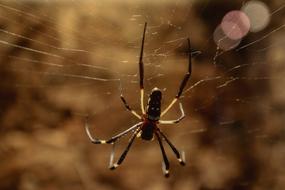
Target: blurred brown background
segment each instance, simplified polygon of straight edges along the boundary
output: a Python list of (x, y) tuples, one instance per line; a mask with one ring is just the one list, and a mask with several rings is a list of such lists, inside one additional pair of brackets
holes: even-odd
[[(213, 37), (213, 33), (225, 14), (232, 10), (239, 10), (246, 1), (189, 1), (183, 0), (143, 1), (139, 0), (129, 1), (59, 1), (8, 1), (0, 0), (0, 7), (0, 131), (0, 189), (8, 190), (98, 189), (102, 190), (117, 189), (141, 189), (216, 190), (269, 189), (280, 190), (285, 188), (285, 142), (284, 135), (285, 102), (284, 77), (285, 71), (284, 40), (284, 4), (283, 0), (264, 1), (272, 14), (269, 25), (263, 30), (257, 33), (249, 33), (242, 41), (239, 47), (257, 40), (254, 44), (239, 51), (233, 50), (224, 52), (214, 60), (217, 49)], [(111, 145), (93, 145), (89, 140), (84, 129), (84, 117), (89, 115), (93, 134), (101, 138), (107, 138), (135, 124), (137, 120), (125, 109), (120, 100), (119, 82), (112, 79), (121, 79), (124, 94), (130, 106), (139, 111), (138, 58), (144, 22), (148, 22), (144, 55), (146, 95), (155, 85), (163, 90), (163, 106), (167, 105), (176, 93), (187, 67), (187, 48), (186, 39), (190, 36), (193, 50), (198, 50), (203, 53), (193, 59), (193, 72), (182, 101), (187, 116), (179, 125), (160, 126), (177, 148), (186, 152), (187, 166), (180, 167), (169, 147), (165, 144), (171, 166), (169, 179), (164, 179), (161, 169), (162, 158), (157, 141), (145, 142), (140, 139), (136, 140), (123, 164), (116, 171), (109, 171), (108, 167)], [(128, 138), (124, 137), (116, 146), (116, 158), (120, 155), (127, 143)], [(164, 117), (173, 119), (179, 116), (179, 109), (177, 105)]]

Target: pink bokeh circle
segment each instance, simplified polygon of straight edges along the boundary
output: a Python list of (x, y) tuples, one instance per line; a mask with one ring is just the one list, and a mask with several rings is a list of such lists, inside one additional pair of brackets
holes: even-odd
[(239, 44), (241, 40), (242, 39), (231, 39), (226, 35), (225, 34), (220, 24), (215, 30), (213, 36), (213, 38), (217, 46), (224, 51), (228, 51), (237, 47)]
[(242, 38), (248, 34), (250, 27), (250, 21), (248, 17), (244, 12), (236, 10), (233, 11), (231, 11), (224, 16), (222, 21), (221, 23), (221, 27), (225, 35), (229, 38), (233, 40), (237, 40)]

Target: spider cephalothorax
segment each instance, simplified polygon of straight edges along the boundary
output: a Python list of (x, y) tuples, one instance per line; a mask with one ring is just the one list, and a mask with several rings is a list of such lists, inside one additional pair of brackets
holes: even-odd
[(189, 61), (188, 70), (183, 79), (181, 83), (177, 94), (170, 104), (161, 112), (161, 104), (162, 94), (161, 90), (155, 87), (151, 92), (146, 109), (144, 105), (144, 84), (143, 82), (144, 76), (143, 57), (144, 43), (147, 24), (145, 22), (140, 55), (139, 61), (140, 91), (141, 110), (143, 114), (139, 114), (130, 107), (122, 94), (121, 95), (121, 99), (127, 109), (136, 117), (141, 121), (124, 131), (114, 136), (107, 140), (102, 140), (92, 137), (89, 128), (88, 122), (86, 122), (85, 127), (87, 133), (92, 143), (97, 144), (115, 144), (120, 138), (124, 136), (130, 132), (133, 132), (128, 145), (116, 163), (113, 163), (114, 153), (114, 148), (110, 157), (110, 169), (115, 169), (122, 163), (126, 156), (133, 142), (136, 137), (140, 137), (144, 140), (152, 140), (154, 135), (155, 135), (159, 143), (163, 158), (163, 171), (166, 177), (170, 176), (169, 175), (169, 162), (165, 152), (162, 140), (165, 140), (170, 147), (173, 151), (181, 165), (185, 165), (184, 151), (181, 155), (179, 152), (163, 133), (158, 126), (160, 124), (175, 124), (180, 122), (185, 116), (183, 108), (181, 102), (179, 105), (181, 111), (181, 115), (178, 119), (174, 120), (161, 120), (160, 118), (164, 116), (168, 111), (179, 99), (190, 77), (191, 73), (191, 50), (190, 41), (188, 38), (188, 49)]

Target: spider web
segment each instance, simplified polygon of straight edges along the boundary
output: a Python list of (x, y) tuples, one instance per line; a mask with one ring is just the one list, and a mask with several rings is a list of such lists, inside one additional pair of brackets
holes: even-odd
[[(219, 46), (225, 35), (216, 37), (216, 30), (227, 13), (233, 10), (240, 10), (248, 1), (237, 1), (230, 3), (222, 1), (186, 1), (182, 0), (157, 2), (143, 1), (72, 1), (49, 0), (43, 1), (2, 1), (0, 3), (0, 41), (1, 73), (2, 79), (0, 83), (1, 95), (1, 128), (5, 144), (0, 149), (0, 157), (7, 157), (18, 150), (27, 150), (10, 139), (18, 136), (28, 147), (32, 147), (33, 141), (38, 141), (42, 144), (70, 151), (62, 156), (65, 160), (72, 162), (83, 184), (90, 187), (95, 183), (90, 178), (93, 174), (86, 168), (91, 167), (97, 168), (101, 175), (108, 176), (101, 165), (106, 162), (109, 149), (99, 147), (95, 149), (106, 156), (97, 157), (90, 153), (84, 157), (78, 155), (85, 151), (81, 146), (86, 146), (86, 136), (83, 128), (85, 116), (90, 116), (92, 125), (96, 126), (93, 132), (99, 137), (106, 138), (135, 124), (137, 120), (125, 110), (119, 98), (120, 88), (132, 108), (140, 112), (139, 98), (138, 61), (144, 22), (148, 22), (144, 52), (145, 80), (145, 91), (146, 95), (156, 86), (163, 90), (163, 107), (167, 106), (176, 94), (188, 66), (187, 45), (187, 38), (191, 38), (192, 50), (202, 53), (193, 57), (192, 74), (181, 99), (187, 117), (178, 127), (166, 126), (162, 128), (176, 144), (191, 154), (194, 167), (197, 171), (202, 173), (198, 184), (193, 180), (197, 174), (184, 172), (193, 187), (223, 188), (229, 180), (234, 179), (239, 182), (231, 182), (232, 186), (247, 183), (255, 187), (267, 185), (261, 180), (268, 177), (259, 173), (262, 163), (275, 160), (278, 166), (282, 157), (280, 150), (283, 146), (279, 139), (284, 139), (284, 92), (283, 88), (284, 74), (284, 18), (284, 5), (283, 1), (265, 2), (270, 13), (270, 21), (265, 28), (257, 32), (250, 32), (239, 41), (237, 45), (232, 43), (225, 49)], [(160, 162), (159, 150), (147, 145), (139, 145), (136, 151), (137, 155), (128, 155), (130, 162), (145, 154), (154, 154), (153, 159), (143, 161), (142, 166)], [(164, 117), (171, 120), (179, 116), (179, 109), (177, 105)], [(281, 170), (275, 169), (273, 164), (264, 169), (268, 172), (274, 172), (284, 177)], [(256, 160), (253, 155), (248, 155), (253, 149), (261, 164), (253, 164)], [(283, 187), (285, 182), (273, 181), (277, 189)], [(2, 166), (8, 174), (14, 175), (5, 162)], [(123, 184), (111, 179), (115, 186), (125, 188)], [(218, 179), (207, 170), (217, 172), (222, 177)], [(261, 156), (268, 153), (272, 144), (272, 151), (269, 158)], [(92, 167), (89, 161), (94, 158), (99, 159)], [(67, 145), (79, 143), (70, 150)], [(26, 168), (28, 164), (20, 164), (19, 169)], [(24, 178), (22, 183), (29, 182), (30, 178)], [(217, 168), (227, 161), (226, 167)], [(89, 146), (86, 150), (90, 151), (95, 147)], [(27, 140), (31, 132), (32, 141)], [(178, 183), (185, 184), (182, 178)], [(29, 161), (33, 167), (35, 161)], [(131, 173), (122, 173), (127, 177)], [(40, 136), (47, 133), (47, 137)], [(68, 160), (70, 155), (73, 161)], [(16, 158), (12, 163), (18, 162)], [(144, 176), (143, 172), (138, 174)]]

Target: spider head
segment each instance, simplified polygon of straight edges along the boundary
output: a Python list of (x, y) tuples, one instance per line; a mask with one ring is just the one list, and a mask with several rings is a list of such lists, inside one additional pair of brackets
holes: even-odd
[(159, 120), (161, 111), (161, 104), (162, 94), (161, 90), (156, 87), (154, 88), (153, 88), (149, 97), (147, 109), (147, 115), (148, 119), (156, 121)]

